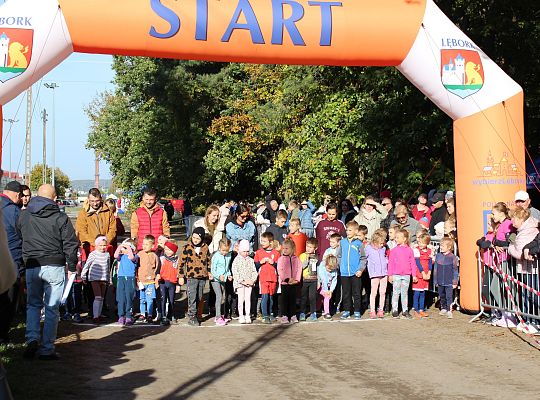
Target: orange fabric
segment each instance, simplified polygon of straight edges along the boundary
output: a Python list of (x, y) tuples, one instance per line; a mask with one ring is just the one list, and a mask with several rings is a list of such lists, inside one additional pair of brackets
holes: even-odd
[(459, 236), (460, 280), (461, 284), (460, 303), (465, 310), (479, 310), (479, 294), (476, 240), (484, 234), (486, 218), (495, 203), (502, 200), (511, 207), (514, 203), (514, 195), (516, 191), (526, 189), (523, 116), (523, 92), (505, 102), (473, 115), (454, 122), (456, 206)]
[[(417, 36), (426, 7), (426, 0), (341, 0), (332, 2), (341, 6), (331, 6), (331, 19), (329, 12), (324, 15), (329, 6), (320, 5), (329, 1), (307, 3), (308, 0), (289, 1), (274, 10), (272, 0), (237, 0), (207, 1), (187, 0), (183, 1), (169, 0), (154, 1), (150, 0), (60, 0), (60, 5), (68, 26), (75, 51), (93, 53), (150, 56), (187, 59), (265, 63), (341, 65), (398, 65), (403, 61)], [(275, 30), (274, 12), (285, 20), (293, 16), (292, 2), (302, 9), (302, 14), (295, 25), (305, 45), (294, 45), (288, 28)], [(228, 42), (223, 40), (230, 23), (247, 24), (246, 9), (249, 5), (255, 17), (265, 44), (254, 44), (251, 33), (255, 30), (234, 29)], [(162, 18), (163, 12), (179, 19), (180, 25), (176, 34), (169, 38), (157, 38), (150, 35), (152, 27), (159, 33), (165, 34), (173, 31), (169, 18)], [(330, 20), (332, 25), (330, 46), (323, 44), (323, 32)], [(196, 40), (196, 22), (203, 23), (199, 35), (205, 32), (207, 40)], [(272, 44), (272, 37), (276, 31), (284, 44)], [(196, 4), (205, 4), (209, 7), (206, 15)], [(234, 17), (239, 4), (244, 6), (238, 18)], [(152, 7), (156, 2), (162, 11), (158, 14)]]

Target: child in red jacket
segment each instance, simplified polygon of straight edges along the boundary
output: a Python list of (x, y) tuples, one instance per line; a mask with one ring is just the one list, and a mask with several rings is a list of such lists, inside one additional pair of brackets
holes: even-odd
[[(173, 311), (175, 293), (179, 292), (178, 279), (178, 258), (177, 254), (178, 248), (174, 240), (168, 240), (163, 245), (163, 250), (164, 254), (160, 257), (161, 265), (160, 271), (156, 278), (159, 284), (161, 295), (161, 325), (164, 326), (170, 325), (170, 321), (174, 319), (174, 309)], [(168, 310), (167, 307), (167, 299), (168, 301)]]
[(261, 304), (261, 309), (263, 317), (263, 323), (268, 324), (272, 322), (271, 313), (273, 305), (273, 300), (272, 298), (276, 292), (277, 284), (277, 275), (276, 268), (280, 253), (272, 247), (273, 235), (271, 232), (264, 232), (261, 236), (260, 242), (261, 248), (256, 252), (254, 257), (255, 265), (259, 272), (259, 282), (260, 294), (262, 295)]

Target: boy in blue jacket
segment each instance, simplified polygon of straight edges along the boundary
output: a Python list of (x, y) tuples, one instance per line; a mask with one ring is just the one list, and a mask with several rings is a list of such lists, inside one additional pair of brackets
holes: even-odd
[(357, 238), (359, 225), (356, 221), (351, 221), (346, 224), (346, 238), (341, 239), (338, 259), (340, 259), (340, 268), (343, 310), (341, 319), (348, 319), (351, 315), (352, 304), (354, 306), (354, 318), (358, 321), (361, 317), (361, 308), (362, 274), (366, 267), (366, 258), (364, 244)]

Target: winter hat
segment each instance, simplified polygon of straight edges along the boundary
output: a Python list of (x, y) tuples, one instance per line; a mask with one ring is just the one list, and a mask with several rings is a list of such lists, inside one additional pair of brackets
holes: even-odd
[(178, 250), (178, 246), (175, 244), (171, 242), (168, 241), (163, 245), (172, 251), (176, 254)]
[(194, 229), (192, 233), (192, 236), (196, 234), (197, 235), (201, 238), (201, 242), (194, 246), (198, 247), (202, 246), (205, 236), (205, 232), (204, 228), (200, 227), (198, 227)]
[(98, 236), (95, 240), (95, 244), (96, 246), (100, 244), (103, 240), (104, 241), (107, 243), (107, 239), (106, 236), (100, 235), (102, 236)]
[(20, 193), (21, 191), (21, 184), (17, 181), (9, 181), (5, 186), (4, 190), (12, 191), (13, 192)]
[(250, 245), (248, 240), (244, 239), (239, 242), (238, 250), (239, 252), (248, 251), (248, 253), (250, 249)]

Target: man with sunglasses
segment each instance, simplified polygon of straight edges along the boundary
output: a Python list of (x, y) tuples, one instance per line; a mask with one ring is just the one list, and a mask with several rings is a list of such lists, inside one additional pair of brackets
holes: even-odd
[(525, 209), (529, 209), (530, 212), (532, 217), (538, 220), (540, 220), (540, 211), (535, 208), (531, 206), (531, 200), (527, 192), (523, 190), (519, 190), (515, 195), (515, 203), (516, 207), (519, 207)]
[(381, 205), (386, 209), (388, 213), (386, 217), (381, 223), (381, 228), (389, 229), (391, 223), (395, 218), (395, 217), (392, 200), (388, 197), (384, 197), (381, 201)]
[(21, 210), (22, 210), (26, 209), (29, 202), (32, 196), (30, 188), (26, 185), (21, 185), (21, 196), (20, 194), (21, 200)]

